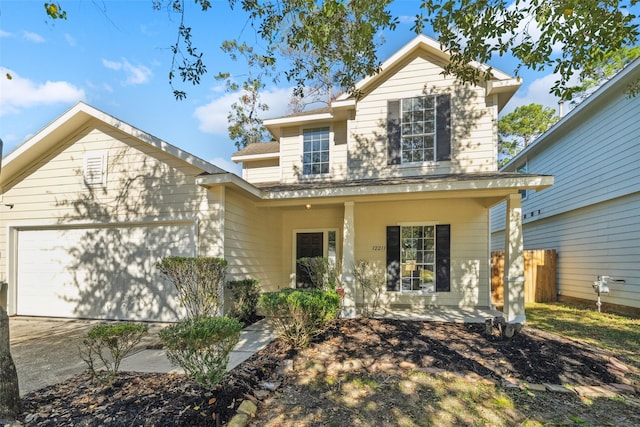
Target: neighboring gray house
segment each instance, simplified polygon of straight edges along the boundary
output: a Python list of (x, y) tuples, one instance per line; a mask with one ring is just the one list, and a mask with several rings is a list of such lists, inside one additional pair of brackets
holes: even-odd
[[(615, 305), (618, 310), (640, 312), (640, 97), (631, 97), (626, 92), (629, 84), (640, 78), (640, 60), (636, 60), (601, 87), (501, 169), (502, 172), (521, 172), (554, 175), (555, 185), (545, 192), (522, 191), (524, 249), (554, 249), (558, 250), (557, 277), (559, 300), (577, 299), (595, 301), (596, 295), (592, 285), (598, 276), (610, 276), (614, 279), (623, 279), (625, 283), (609, 281), (610, 293), (602, 295), (603, 305)], [(495, 207), (491, 212), (492, 250), (501, 250), (504, 245), (504, 207)]]

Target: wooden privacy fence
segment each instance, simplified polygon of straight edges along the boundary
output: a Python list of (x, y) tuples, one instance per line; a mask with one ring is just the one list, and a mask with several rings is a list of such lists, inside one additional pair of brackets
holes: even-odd
[[(557, 300), (556, 281), (556, 261), (557, 255), (556, 250), (527, 250), (523, 251), (524, 259), (525, 281), (525, 303), (534, 302), (553, 302)], [(497, 305), (502, 305), (504, 301), (504, 251), (495, 251), (491, 253), (491, 288), (492, 302)]]

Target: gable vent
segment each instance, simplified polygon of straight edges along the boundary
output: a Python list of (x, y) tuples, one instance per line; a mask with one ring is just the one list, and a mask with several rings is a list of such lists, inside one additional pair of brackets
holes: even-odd
[(84, 159), (83, 174), (85, 184), (89, 187), (95, 187), (104, 186), (106, 182), (106, 155), (103, 153), (91, 153), (85, 155)]

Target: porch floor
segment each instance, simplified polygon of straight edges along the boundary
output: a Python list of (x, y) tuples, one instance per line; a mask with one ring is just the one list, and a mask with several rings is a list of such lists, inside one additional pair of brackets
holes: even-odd
[(385, 318), (405, 320), (450, 322), (459, 323), (484, 323), (488, 319), (492, 319), (495, 317), (503, 317), (503, 312), (489, 308), (477, 308), (469, 309), (453, 307), (425, 308), (412, 308), (378, 308), (375, 312), (373, 317), (378, 318)]

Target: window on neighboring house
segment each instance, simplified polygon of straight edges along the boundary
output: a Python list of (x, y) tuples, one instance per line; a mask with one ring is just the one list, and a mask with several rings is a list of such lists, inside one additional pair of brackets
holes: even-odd
[(419, 291), (428, 292), (450, 292), (450, 225), (426, 225), (387, 226), (387, 290), (403, 292)]
[(388, 101), (388, 164), (413, 164), (427, 162), (432, 162), (451, 159), (450, 95), (431, 95)]
[(83, 177), (85, 185), (90, 188), (103, 187), (106, 185), (106, 167), (107, 157), (105, 152), (95, 152), (93, 153), (88, 153), (84, 155), (83, 168)]
[(329, 163), (330, 143), (329, 145), (330, 135), (329, 128), (321, 128), (319, 129), (304, 130), (303, 135), (303, 175), (316, 175), (329, 173)]
[[(516, 173), (526, 174), (528, 171), (528, 163), (526, 162), (517, 167), (516, 169)], [(519, 195), (520, 193), (522, 200), (526, 199), (528, 195), (528, 191), (525, 189), (521, 190), (519, 190)]]

